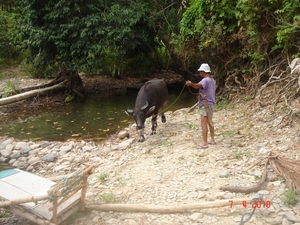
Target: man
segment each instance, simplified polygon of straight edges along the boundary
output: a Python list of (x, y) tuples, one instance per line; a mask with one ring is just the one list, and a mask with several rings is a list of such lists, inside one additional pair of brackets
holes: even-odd
[[(214, 111), (215, 99), (216, 83), (214, 79), (210, 76), (211, 72), (210, 67), (207, 63), (203, 63), (198, 70), (202, 79), (199, 83), (194, 83), (188, 80), (186, 83), (187, 86), (191, 86), (194, 88), (199, 89), (199, 97), (198, 104), (200, 108), (200, 118), (202, 130), (202, 136), (203, 140), (201, 144), (196, 148), (208, 148), (208, 144), (216, 144), (214, 137), (214, 126), (212, 120), (213, 113)], [(209, 127), (210, 137), (211, 138), (208, 142), (208, 129)]]

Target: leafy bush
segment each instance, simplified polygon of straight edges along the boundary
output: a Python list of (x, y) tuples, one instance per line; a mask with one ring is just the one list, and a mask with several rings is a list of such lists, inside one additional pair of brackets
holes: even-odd
[(12, 61), (17, 60), (20, 55), (21, 51), (20, 50), (20, 43), (18, 39), (16, 38), (18, 37), (17, 32), (17, 25), (16, 14), (5, 11), (4, 11), (0, 9), (0, 62), (1, 66), (9, 64)]

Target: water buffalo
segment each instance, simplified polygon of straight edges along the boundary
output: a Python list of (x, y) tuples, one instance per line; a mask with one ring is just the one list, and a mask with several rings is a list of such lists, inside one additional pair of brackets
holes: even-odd
[(164, 113), (163, 108), (167, 101), (168, 95), (168, 90), (165, 81), (162, 79), (156, 79), (156, 78), (146, 82), (140, 89), (137, 96), (135, 103), (135, 109), (127, 109), (126, 112), (129, 115), (133, 117), (136, 123), (137, 129), (139, 133), (139, 137), (138, 142), (142, 142), (145, 140), (144, 133), (144, 125), (146, 118), (152, 116), (152, 130), (151, 135), (156, 133), (157, 122), (157, 118), (158, 112), (161, 107), (162, 111), (162, 122), (165, 123), (166, 119)]

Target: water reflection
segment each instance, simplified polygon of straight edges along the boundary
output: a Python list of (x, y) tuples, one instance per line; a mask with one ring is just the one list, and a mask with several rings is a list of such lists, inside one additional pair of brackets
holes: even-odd
[[(65, 141), (69, 139), (99, 140), (103, 139), (134, 122), (132, 118), (126, 115), (125, 111), (128, 107), (133, 108), (137, 93), (125, 93), (112, 96), (108, 96), (92, 95), (82, 102), (73, 102), (57, 108), (53, 111), (29, 117), (21, 116), (18, 120), (8, 124), (2, 124), (0, 130), (0, 136), (7, 136), (16, 138), (21, 140), (28, 139), (32, 140)], [(180, 108), (192, 106), (196, 101), (195, 96), (191, 95), (187, 90), (182, 93), (174, 105), (168, 107), (170, 105), (176, 100), (181, 90), (177, 91), (170, 91), (167, 107), (170, 112)]]

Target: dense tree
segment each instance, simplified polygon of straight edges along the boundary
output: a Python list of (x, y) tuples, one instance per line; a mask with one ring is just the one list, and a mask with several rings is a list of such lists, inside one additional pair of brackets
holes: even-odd
[[(190, 52), (189, 57), (194, 57), (202, 61), (210, 61), (217, 70), (218, 78), (221, 85), (232, 82), (239, 86), (248, 85), (254, 90), (259, 87), (260, 81), (265, 82), (268, 76), (267, 72), (264, 77), (260, 75), (262, 71), (268, 71), (268, 68), (286, 58), (286, 54), (290, 57), (299, 55), (299, 34), (299, 5), (298, 1), (262, 0), (245, 0), (232, 1), (228, 0), (215, 1), (205, 0), (193, 0), (184, 14), (181, 23), (181, 37), (186, 49)], [(256, 82), (251, 83), (252, 79)]]
[[(16, 14), (12, 12), (8, 12), (5, 10), (0, 9), (0, 63), (3, 64), (6, 60), (12, 61), (17, 59), (20, 54), (20, 42), (17, 38), (17, 33), (16, 25), (17, 23)], [(2, 5), (2, 8), (10, 8), (6, 5)]]
[(155, 46), (155, 33), (148, 23), (149, 13), (149, 8), (145, 3), (128, 1), (111, 1), (91, 0), (87, 1), (73, 0), (61, 0), (41, 2), (37, 0), (33, 1), (25, 0), (21, 0), (22, 6), (23, 23), (22, 25), (23, 37), (26, 42), (26, 46), (30, 51), (31, 60), (40, 68), (45, 68), (56, 64), (60, 67), (64, 67), (69, 71), (90, 70), (104, 66), (100, 60), (103, 56), (112, 55), (117, 59), (122, 57), (126, 57), (145, 52), (150, 52)]
[(30, 53), (30, 61), (38, 68), (44, 71), (50, 68), (58, 68), (63, 69), (60, 78), (64, 75), (73, 75), (80, 71), (109, 73), (113, 75), (125, 74), (130, 67), (132, 73), (141, 73), (143, 65), (150, 73), (152, 69), (171, 69), (179, 73), (186, 79), (192, 79), (194, 73), (201, 62), (209, 62), (216, 73), (219, 85), (230, 88), (234, 86), (248, 86), (255, 91), (260, 85), (268, 80), (270, 68), (277, 64), (283, 68), (286, 67), (286, 58), (297, 57), (299, 53), (299, 20), (300, 8), (297, 0), (240, 0), (236, 1), (224, 0), (213, 1), (209, 0), (183, 0), (179, 1), (157, 0), (128, 1), (122, 0), (90, 0), (86, 1), (74, 0), (53, 0), (44, 2), (36, 0), (17, 0), (20, 5), (22, 18), (20, 24), (21, 32), (25, 47)]

